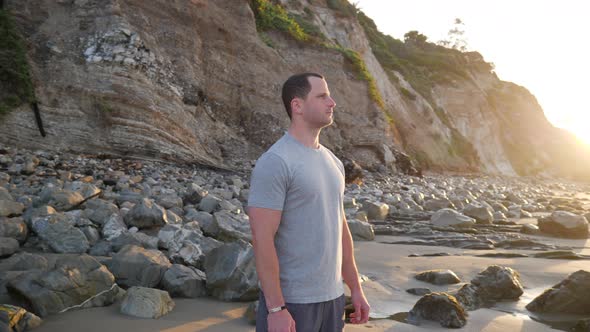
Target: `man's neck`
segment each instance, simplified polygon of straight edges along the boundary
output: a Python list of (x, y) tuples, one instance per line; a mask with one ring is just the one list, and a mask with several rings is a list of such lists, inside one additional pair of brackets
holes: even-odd
[(316, 129), (310, 128), (305, 128), (297, 126), (291, 124), (288, 130), (289, 134), (301, 143), (307, 147), (315, 149), (319, 149), (319, 135), (321, 131), (321, 128)]

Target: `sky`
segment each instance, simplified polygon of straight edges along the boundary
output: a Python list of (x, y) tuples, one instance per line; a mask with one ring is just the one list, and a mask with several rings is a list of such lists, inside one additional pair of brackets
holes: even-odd
[(467, 42), (468, 50), (481, 52), (485, 60), (495, 64), (495, 71), (501, 80), (513, 82), (527, 88), (537, 99), (549, 121), (556, 126), (570, 130), (583, 141), (590, 144), (590, 83), (590, 45), (587, 35), (590, 31), (588, 3), (584, 0), (510, 0), (497, 0), (493, 1), (473, 0), (349, 0), (375, 21), (380, 31), (402, 40), (405, 33), (411, 30), (416, 30), (427, 36), (429, 41), (434, 42), (447, 38), (447, 33), (454, 25), (455, 17), (463, 21), (464, 38)]

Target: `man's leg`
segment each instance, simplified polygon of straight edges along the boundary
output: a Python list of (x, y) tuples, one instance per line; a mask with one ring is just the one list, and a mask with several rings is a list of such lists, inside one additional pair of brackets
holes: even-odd
[(321, 326), (318, 332), (341, 332), (344, 327), (344, 318), (345, 296), (343, 295), (331, 301), (324, 302), (322, 303), (323, 309), (323, 321)]

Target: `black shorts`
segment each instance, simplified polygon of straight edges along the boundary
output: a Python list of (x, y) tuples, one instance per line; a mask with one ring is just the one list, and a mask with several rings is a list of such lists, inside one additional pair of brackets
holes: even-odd
[[(343, 295), (333, 300), (323, 302), (302, 304), (296, 303), (286, 303), (287, 309), (295, 321), (297, 331), (306, 332), (341, 332), (344, 327), (344, 318), (345, 296)], [(268, 312), (264, 296), (261, 290), (260, 294), (258, 310), (256, 320), (256, 332), (268, 332), (267, 320)]]

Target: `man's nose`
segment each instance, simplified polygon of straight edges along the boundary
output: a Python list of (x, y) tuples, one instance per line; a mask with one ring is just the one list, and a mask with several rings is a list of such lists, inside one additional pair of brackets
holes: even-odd
[(336, 105), (336, 104), (335, 100), (331, 97), (329, 97), (329, 102), (330, 100), (331, 107), (335, 107)]

